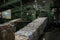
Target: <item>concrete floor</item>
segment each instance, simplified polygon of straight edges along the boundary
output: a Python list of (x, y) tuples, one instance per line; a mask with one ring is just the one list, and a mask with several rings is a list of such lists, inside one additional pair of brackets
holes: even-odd
[(60, 28), (55, 28), (55, 29), (49, 32), (46, 32), (45, 35), (44, 35), (42, 40), (60, 40)]

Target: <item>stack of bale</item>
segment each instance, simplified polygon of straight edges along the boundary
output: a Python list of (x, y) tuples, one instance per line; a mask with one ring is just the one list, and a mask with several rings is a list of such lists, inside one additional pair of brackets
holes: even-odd
[(43, 18), (39, 18), (30, 23), (26, 26), (15, 33), (15, 40), (38, 40), (39, 36), (42, 34), (47, 22), (47, 18), (45, 17), (41, 17)]
[(14, 40), (15, 36), (14, 32), (12, 31), (14, 30), (12, 30), (10, 25), (1, 24), (0, 27), (0, 40)]
[(15, 24), (19, 22), (20, 20), (21, 19), (17, 19), (13, 20), (3, 24), (0, 24), (0, 40), (15, 40), (15, 31), (16, 29)]
[(8, 22), (4, 23), (6, 25), (10, 25), (12, 27), (10, 27), (13, 32), (17, 31), (16, 30), (16, 26), (19, 22), (23, 22), (23, 20), (19, 18), (17, 19), (15, 19)]

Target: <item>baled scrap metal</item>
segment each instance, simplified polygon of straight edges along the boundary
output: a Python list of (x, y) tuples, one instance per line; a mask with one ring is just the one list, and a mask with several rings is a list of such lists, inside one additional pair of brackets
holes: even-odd
[[(38, 40), (40, 34), (41, 35), (40, 31), (41, 32), (40, 30), (43, 24), (44, 25), (45, 25), (43, 28), (45, 28), (46, 25), (45, 23), (48, 22), (46, 20), (48, 19), (45, 17), (41, 17), (43, 18), (39, 18), (30, 23), (26, 26), (15, 33), (15, 40)], [(43, 29), (41, 29), (43, 30), (45, 29)]]
[(7, 22), (3, 24), (0, 24), (0, 40), (15, 40), (15, 32), (16, 28), (15, 24), (21, 21), (21, 19), (14, 19), (14, 20)]
[(14, 40), (15, 36), (14, 32), (12, 30), (9, 25), (7, 25), (1, 24), (0, 27), (0, 40)]
[(16, 31), (16, 27), (17, 23), (22, 22), (23, 22), (23, 20), (19, 18), (17, 19), (15, 19), (8, 22), (4, 23), (4, 25), (9, 25), (12, 31), (15, 32)]

